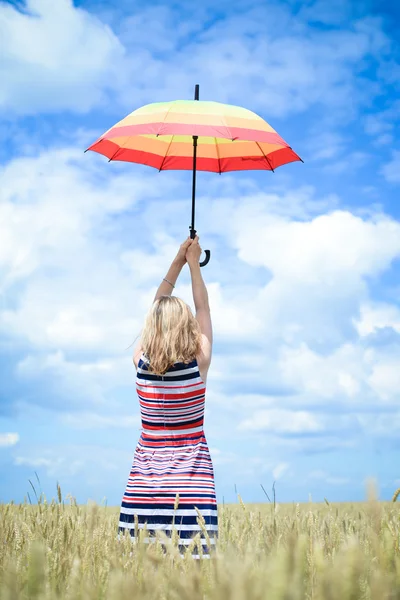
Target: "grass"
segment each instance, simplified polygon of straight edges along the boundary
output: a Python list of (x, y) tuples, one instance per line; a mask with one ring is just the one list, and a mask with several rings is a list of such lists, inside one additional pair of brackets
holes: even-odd
[(400, 600), (400, 505), (396, 502), (382, 503), (371, 498), (368, 502), (357, 504), (330, 504), (327, 500), (321, 504), (245, 504), (219, 506), (220, 531), (216, 558), (205, 561), (194, 561), (189, 555), (182, 560), (174, 546), (164, 555), (159, 545), (132, 544), (128, 535), (118, 540), (117, 531), (119, 508), (94, 504), (80, 505), (70, 496), (64, 501), (59, 486), (56, 499), (49, 502), (41, 495), (36, 497), (37, 504), (0, 504), (0, 600), (7, 600), (92, 600), (302, 600), (306, 599), (343, 600)]

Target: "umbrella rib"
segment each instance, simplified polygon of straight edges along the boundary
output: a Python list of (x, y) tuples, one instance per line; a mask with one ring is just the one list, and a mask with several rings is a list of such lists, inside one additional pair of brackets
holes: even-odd
[(269, 165), (272, 172), (274, 172), (274, 170), (269, 159), (268, 160), (268, 156), (266, 155), (258, 142), (256, 142), (257, 145), (261, 151), (266, 160)]
[(216, 147), (217, 156), (218, 160), (219, 174), (222, 174), (221, 170), (220, 157), (219, 153), (218, 148), (217, 138), (215, 137), (214, 136)]
[(226, 123), (225, 117), (222, 113), (221, 118), (222, 116), (222, 120), (226, 129), (229, 133), (229, 138), (230, 136), (231, 141), (233, 141), (238, 138), (236, 138), (232, 137), (232, 134), (229, 127), (228, 127)]
[(124, 148), (129, 141), (133, 136), (129, 136), (117, 149), (111, 157), (108, 162), (111, 162), (115, 157), (120, 150)]
[(162, 169), (169, 150), (173, 140), (174, 135), (171, 135), (171, 140), (169, 144), (165, 154), (162, 161), (161, 165), (159, 169), (159, 173)]
[(121, 148), (121, 147), (120, 145), (111, 157), (110, 157), (108, 162), (111, 162), (114, 158)]
[[(169, 108), (167, 110), (165, 114), (164, 119), (162, 125), (165, 124), (166, 120), (167, 117), (170, 111), (172, 110), (173, 106), (173, 102), (171, 102), (171, 104)], [(160, 133), (158, 132), (156, 135), (156, 137), (159, 137)]]

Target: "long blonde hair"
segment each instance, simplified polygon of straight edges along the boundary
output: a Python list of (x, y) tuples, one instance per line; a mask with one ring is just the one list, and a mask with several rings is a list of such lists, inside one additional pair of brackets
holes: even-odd
[(151, 372), (161, 375), (176, 362), (190, 363), (201, 351), (201, 333), (199, 325), (190, 308), (184, 301), (175, 296), (160, 296), (153, 304), (146, 318), (141, 337), (141, 345), (144, 355), (148, 359)]

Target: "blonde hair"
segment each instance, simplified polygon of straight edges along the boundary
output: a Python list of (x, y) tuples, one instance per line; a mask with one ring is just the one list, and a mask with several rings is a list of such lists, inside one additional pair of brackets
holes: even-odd
[(160, 296), (153, 304), (146, 318), (141, 337), (141, 345), (143, 352), (149, 363), (149, 368), (154, 374), (162, 375), (176, 362), (190, 363), (201, 351), (201, 333), (199, 325), (190, 308), (184, 301), (175, 296)]

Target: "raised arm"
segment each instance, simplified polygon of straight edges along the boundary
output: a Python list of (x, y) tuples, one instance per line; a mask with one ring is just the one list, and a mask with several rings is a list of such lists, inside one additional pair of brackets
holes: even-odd
[(201, 354), (198, 358), (199, 370), (205, 382), (211, 359), (213, 338), (211, 317), (207, 289), (203, 279), (199, 264), (199, 260), (201, 253), (198, 236), (196, 236), (186, 253), (186, 258), (189, 265), (191, 276), (193, 297), (196, 313), (196, 318), (199, 323), (202, 335), (202, 350)]
[(155, 296), (154, 301), (155, 301), (162, 296), (171, 295), (176, 282), (182, 269), (186, 262), (186, 253), (189, 247), (193, 241), (188, 237), (181, 245), (176, 256), (172, 262), (170, 267), (167, 273), (161, 282)]
[[(176, 256), (173, 260), (165, 276), (158, 287), (153, 303), (162, 296), (171, 295), (177, 280), (183, 267), (186, 263), (186, 252), (193, 241), (188, 237), (181, 245)], [(133, 354), (133, 361), (136, 369), (140, 358), (142, 350), (140, 340)]]

